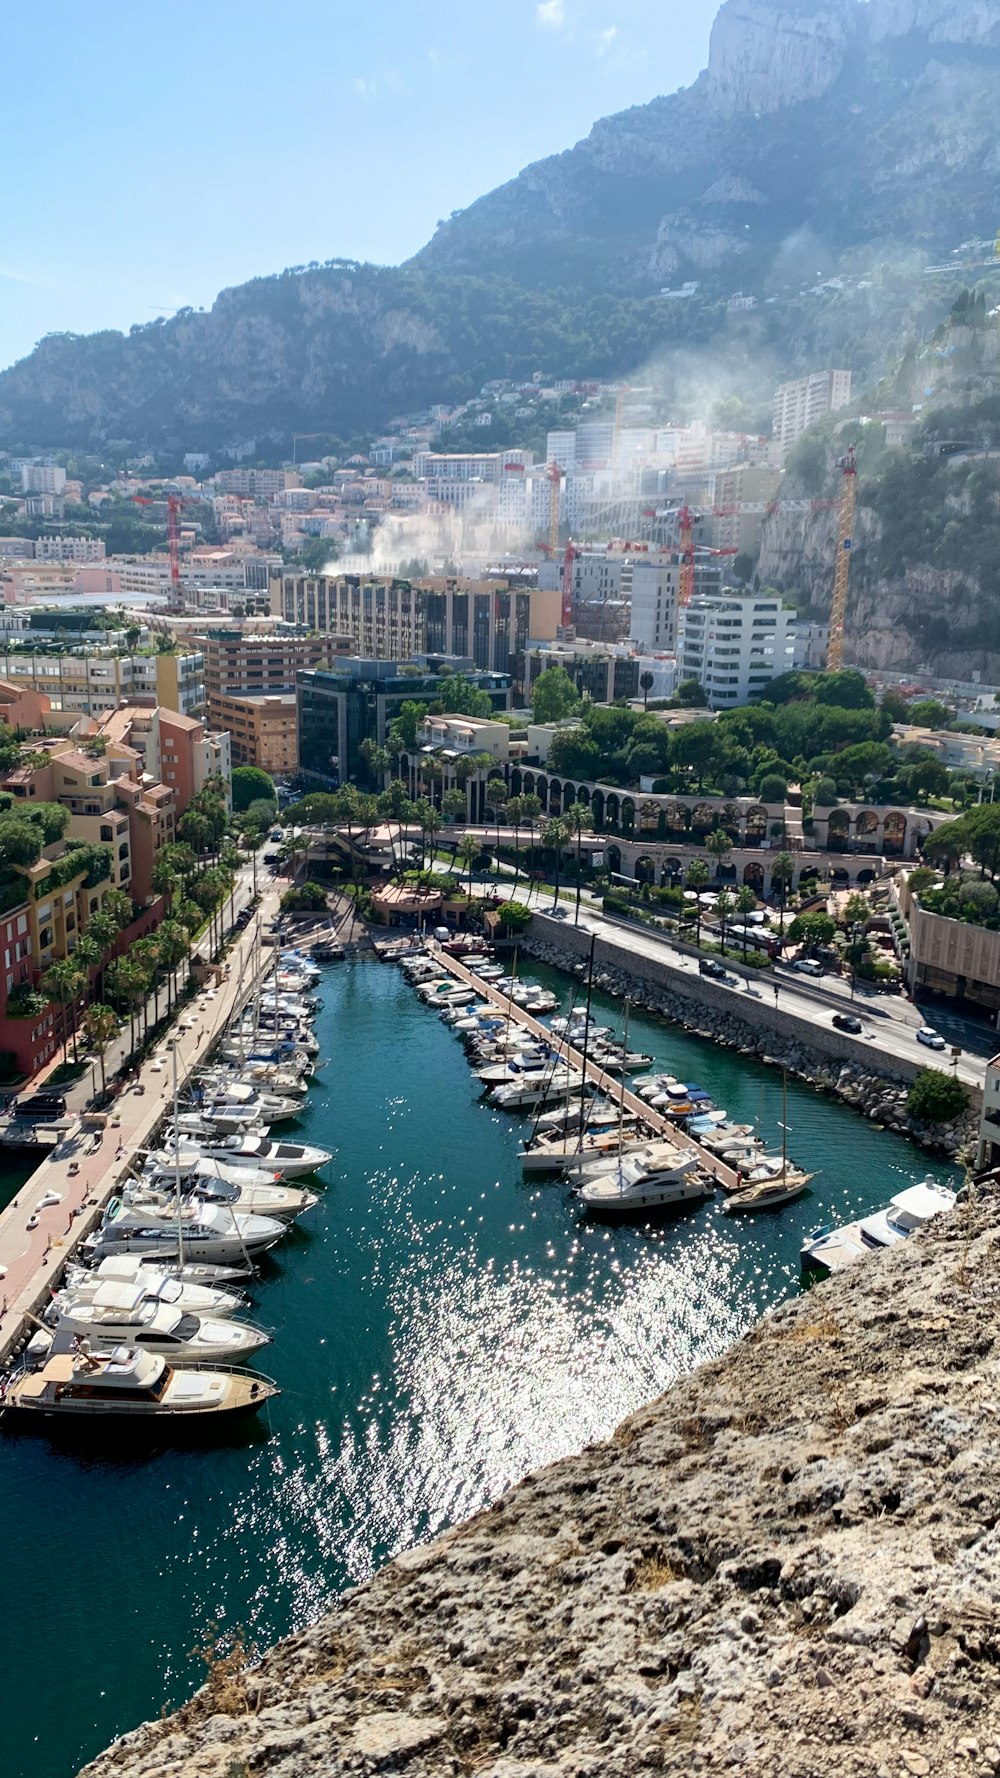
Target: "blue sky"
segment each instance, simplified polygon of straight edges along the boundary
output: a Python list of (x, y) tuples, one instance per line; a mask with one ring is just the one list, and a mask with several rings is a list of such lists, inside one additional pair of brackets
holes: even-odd
[(443, 218), (539, 158), (572, 145), (601, 116), (690, 83), (705, 62), (715, 0), (506, 0), (481, 7), (464, 0), (290, 0), (174, 0), (148, 7), (50, 0), (40, 16), (23, 7), (4, 18), (5, 200), (0, 252), (0, 367), (22, 357), (46, 331), (125, 327), (184, 304), (208, 306), (220, 288), (282, 267), (341, 255), (395, 264), (419, 248)]

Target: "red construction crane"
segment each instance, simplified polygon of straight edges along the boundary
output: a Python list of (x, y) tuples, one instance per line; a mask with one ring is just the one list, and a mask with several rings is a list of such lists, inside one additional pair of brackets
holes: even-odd
[[(180, 586), (179, 515), (182, 508), (187, 502), (178, 494), (168, 493), (165, 497), (167, 508), (167, 535), (172, 599), (170, 608), (183, 611), (183, 598)], [(162, 500), (136, 494), (133, 498), (134, 503), (150, 506), (162, 504)]]

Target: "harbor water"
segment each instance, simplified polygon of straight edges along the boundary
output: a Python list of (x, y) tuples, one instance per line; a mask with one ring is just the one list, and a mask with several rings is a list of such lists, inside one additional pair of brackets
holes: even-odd
[[(809, 1196), (776, 1212), (729, 1220), (715, 1201), (647, 1227), (589, 1225), (562, 1183), (523, 1180), (516, 1153), (527, 1126), (484, 1105), (460, 1043), (390, 965), (358, 960), (327, 969), (315, 1030), (327, 1063), (311, 1086), (307, 1114), (288, 1131), (336, 1150), (319, 1205), (272, 1257), (254, 1291), (253, 1319), (275, 1329), (259, 1366), (283, 1388), (267, 1419), (200, 1449), (131, 1451), (118, 1439), (82, 1450), (35, 1435), (0, 1436), (0, 1484), (4, 1506), (2, 1650), (5, 1778), (66, 1778), (118, 1734), (180, 1702), (201, 1682), (203, 1646), (238, 1629), (247, 1648), (262, 1647), (321, 1613), (335, 1595), (403, 1548), (472, 1513), (532, 1468), (611, 1432), (617, 1421), (701, 1360), (719, 1354), (768, 1307), (799, 1288), (799, 1241), (819, 1221), (844, 1221), (927, 1174), (953, 1184), (955, 1172), (797, 1083), (788, 1082), (789, 1154), (817, 1175)], [(753, 1122), (780, 1148), (781, 1076), (648, 1017), (632, 1016), (629, 1041), (681, 1079), (703, 1085), (737, 1120)], [(621, 1005), (594, 994), (594, 1010), (604, 1024), (621, 1024)], [(530, 969), (569, 1001), (572, 983), (548, 970)]]

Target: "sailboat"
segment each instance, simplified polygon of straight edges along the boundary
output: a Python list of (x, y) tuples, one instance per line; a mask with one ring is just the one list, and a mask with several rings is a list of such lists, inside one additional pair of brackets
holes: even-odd
[(736, 1214), (778, 1207), (801, 1196), (814, 1176), (789, 1163), (787, 1152), (788, 1121), (787, 1116), (787, 1070), (782, 1070), (782, 1153), (780, 1158), (764, 1156), (757, 1158), (747, 1171), (737, 1170), (737, 1186), (727, 1197), (723, 1207), (725, 1214)]

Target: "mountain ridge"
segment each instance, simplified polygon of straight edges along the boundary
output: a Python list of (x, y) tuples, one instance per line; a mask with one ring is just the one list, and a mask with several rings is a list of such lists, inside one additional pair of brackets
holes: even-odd
[[(534, 164), (445, 223), (421, 252), (401, 267), (360, 266), (339, 259), (222, 290), (208, 313), (186, 312), (123, 332), (50, 336), (0, 377), (0, 432), (11, 443), (221, 448), (252, 437), (281, 441), (306, 429), (348, 438), (437, 401), (461, 401), (496, 375), (617, 376), (673, 351), (722, 341), (747, 362), (772, 348), (786, 374), (855, 349), (854, 369), (879, 371), (907, 326), (933, 325), (947, 309), (920, 282), (919, 256), (945, 254), (961, 236), (995, 234), (1000, 153), (994, 124), (996, 75), (1000, 72), (1000, 0), (874, 0), (845, 9), (823, 0), (726, 0), (713, 26), (708, 69), (688, 88), (600, 120), (576, 147)], [(871, 261), (908, 265), (906, 293), (878, 290), (856, 309), (802, 301), (804, 284), (847, 268), (871, 291)], [(737, 287), (762, 304), (752, 334), (741, 335), (725, 305)], [(689, 303), (665, 303), (660, 287), (691, 280), (700, 287)]]

